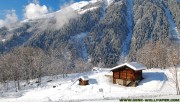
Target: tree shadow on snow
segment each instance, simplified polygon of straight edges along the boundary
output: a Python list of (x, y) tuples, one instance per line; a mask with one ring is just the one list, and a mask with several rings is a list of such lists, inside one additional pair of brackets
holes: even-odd
[(167, 81), (167, 76), (162, 72), (144, 72), (143, 74), (143, 78), (140, 82), (139, 85), (143, 85), (141, 84), (146, 83), (152, 81)]
[(96, 79), (91, 79), (93, 78), (89, 79), (89, 84), (97, 84), (98, 83)]

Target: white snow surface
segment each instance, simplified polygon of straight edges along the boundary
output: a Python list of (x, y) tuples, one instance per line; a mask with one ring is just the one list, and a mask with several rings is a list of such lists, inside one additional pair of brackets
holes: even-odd
[(7, 40), (5, 39), (0, 40), (3, 42), (4, 42)]
[(113, 0), (107, 0), (108, 4), (109, 5), (115, 1)]
[[(61, 75), (54, 77), (51, 76), (42, 78), (42, 82), (41, 86), (37, 87), (35, 81), (32, 80), (30, 84), (24, 87), (25, 83), (21, 82), (21, 87), (22, 89), (18, 92), (9, 89), (9, 91), (4, 91), (0, 90), (0, 102), (38, 102), (61, 101), (59, 102), (68, 101), (78, 101), (86, 102), (90, 101), (99, 102), (107, 102), (118, 101), (119, 98), (153, 98), (162, 97), (175, 96), (176, 92), (175, 89), (175, 85), (172, 81), (171, 78), (171, 74), (169, 70), (153, 69), (143, 70), (143, 78), (144, 78), (139, 84), (137, 87), (126, 87), (112, 83), (112, 78), (108, 76), (104, 76), (109, 73), (110, 73), (110, 69), (101, 69), (103, 70), (96, 71), (92, 71), (83, 73), (69, 74), (66, 78), (62, 78), (62, 76)], [(88, 76), (90, 85), (84, 86), (79, 86), (78, 83), (78, 78), (81, 76)], [(3, 84), (0, 84), (0, 88), (2, 88)], [(47, 82), (47, 81), (51, 79), (53, 81)], [(54, 89), (53, 86), (57, 86)], [(22, 88), (25, 87), (27, 88)]]
[(118, 69), (118, 68), (123, 66), (127, 66), (133, 69), (134, 70), (144, 70), (148, 68), (143, 65), (139, 63), (135, 62), (129, 62), (127, 63), (126, 63), (116, 66), (111, 69), (112, 70)]
[(81, 2), (74, 3), (71, 5), (69, 6), (72, 8), (74, 9), (72, 10), (79, 10), (83, 7), (89, 4), (89, 2), (87, 1), (79, 1)]
[(115, 1), (113, 0), (103, 0), (103, 1), (106, 5), (107, 6), (108, 6)]
[(99, 7), (91, 7), (91, 8), (79, 11), (78, 13), (81, 14), (83, 14), (87, 12), (87, 11), (91, 11), (97, 9)]
[(74, 11), (80, 11), (82, 8), (83, 7), (91, 3), (95, 3), (99, 1), (97, 0), (91, 0), (89, 1), (82, 1), (74, 3), (71, 5), (70, 4), (71, 9), (72, 7)]

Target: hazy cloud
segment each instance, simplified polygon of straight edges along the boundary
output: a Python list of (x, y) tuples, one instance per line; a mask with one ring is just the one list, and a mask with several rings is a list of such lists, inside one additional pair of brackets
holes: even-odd
[(48, 13), (48, 10), (46, 6), (44, 4), (43, 6), (39, 5), (39, 1), (38, 0), (34, 0), (33, 3), (31, 3), (26, 6), (24, 12), (25, 10), (24, 14), (24, 18), (31, 19), (39, 18), (40, 17)]
[(53, 13), (49, 13), (48, 15), (53, 17), (55, 21), (53, 24), (51, 21), (53, 19), (49, 19), (42, 21), (44, 22), (40, 22), (42, 23), (41, 26), (38, 27), (43, 30), (44, 30), (48, 28), (49, 29), (53, 30), (57, 30), (63, 27), (64, 25), (69, 23), (70, 19), (74, 19), (78, 17), (78, 13), (76, 13), (69, 5), (71, 4), (66, 4), (68, 3), (64, 4), (64, 6), (61, 6), (59, 10)]
[(0, 28), (4, 26), (5, 26), (5, 21), (0, 19)]
[[(0, 19), (0, 28), (3, 27), (7, 27), (5, 28), (11, 29), (15, 27), (20, 26), (20, 24), (18, 22), (18, 18), (15, 12), (15, 10), (8, 10), (6, 11), (5, 12), (5, 19), (4, 20)], [(8, 39), (12, 37), (13, 33), (9, 32), (7, 33), (9, 34), (3, 35), (0, 36), (0, 41), (4, 41), (3, 42), (7, 40), (5, 39)]]
[(77, 13), (76, 14), (72, 8), (67, 6), (68, 7), (61, 8), (61, 10), (55, 14), (56, 24), (55, 23), (55, 28), (58, 29), (60, 28), (65, 24), (69, 23), (69, 20), (77, 17), (78, 16)]
[(15, 12), (15, 10), (9, 10), (11, 11), (7, 11), (6, 14), (5, 18), (3, 21), (1, 18), (0, 23), (0, 27), (6, 26), (7, 27), (17, 26), (16, 25), (18, 21), (18, 18)]
[(13, 23), (17, 23), (18, 22), (18, 18), (15, 12), (15, 10), (11, 10), (13, 11), (9, 11), (11, 12), (7, 14), (6, 17), (6, 22)]
[(47, 19), (42, 22), (39, 23), (41, 23), (39, 27), (38, 25), (38, 28), (44, 30), (48, 28), (53, 30), (57, 30), (61, 28), (61, 27), (65, 25), (63, 24), (68, 24), (70, 19), (76, 18), (78, 15), (69, 5), (73, 3), (75, 1), (71, 0), (68, 4), (67, 1), (63, 6), (61, 5), (60, 9), (58, 11), (54, 12), (51, 12), (54, 10), (51, 8), (47, 8), (47, 6), (43, 5), (44, 6), (39, 5), (39, 1), (38, 0), (34, 0), (34, 1), (28, 4), (25, 8), (24, 18), (31, 19), (33, 19), (41, 17), (45, 15), (50, 16), (52, 16), (54, 18), (55, 22), (53, 23), (50, 21), (53, 19)]

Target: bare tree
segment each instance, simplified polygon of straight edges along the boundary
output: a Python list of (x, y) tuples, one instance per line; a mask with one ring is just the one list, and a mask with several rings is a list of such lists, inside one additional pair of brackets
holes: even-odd
[(136, 56), (136, 61), (142, 63), (148, 67), (149, 68), (151, 68), (153, 63), (154, 54), (153, 53), (153, 48), (152, 43), (148, 43), (144, 45), (141, 49), (137, 51)]
[(160, 68), (164, 69), (170, 66), (168, 66), (168, 62), (167, 58), (168, 60), (167, 53), (168, 45), (162, 43), (162, 42), (157, 41), (153, 43), (151, 43), (151, 42), (144, 45), (141, 49), (137, 50), (136, 55), (136, 61), (142, 63), (148, 67), (149, 68)]
[(50, 49), (49, 53), (50, 51), (50, 60), (51, 62), (49, 70), (52, 70), (50, 71), (53, 76), (56, 75), (63, 73), (62, 72), (62, 64), (63, 64), (62, 60), (63, 62), (61, 49)]
[(105, 63), (100, 61), (97, 65), (97, 67), (103, 68), (104, 66), (105, 68)]
[(23, 73), (22, 75), (23, 71), (23, 69), (21, 61), (24, 59), (22, 59), (21, 50), (17, 49), (14, 49), (14, 51), (13, 49), (11, 54), (10, 52), (10, 56), (11, 56), (9, 60), (10, 62), (9, 63), (11, 66), (12, 71), (13, 75), (13, 79), (15, 83), (16, 91), (19, 91), (20, 89), (20, 80), (21, 80), (23, 76), (22, 77)]
[(63, 78), (67, 76), (68, 71), (68, 67), (70, 67), (70, 62), (71, 64), (70, 60), (71, 62), (72, 54), (70, 53), (71, 52), (67, 50), (69, 49), (65, 48), (62, 52), (62, 62), (61, 60), (62, 64), (63, 72), (62, 70), (63, 76)]
[(34, 76), (30, 74), (33, 74), (34, 67), (32, 65), (33, 59), (33, 55), (34, 49), (29, 47), (25, 47), (20, 49), (21, 51), (22, 57), (21, 55), (21, 60), (22, 66), (21, 67), (23, 68), (25, 75), (24, 76), (26, 80), (26, 83), (29, 84), (30, 83), (30, 79), (34, 78), (32, 77)]
[(21, 80), (26, 80), (27, 84), (28, 84), (30, 79), (37, 78), (40, 85), (41, 83), (41, 77), (44, 75), (42, 74), (47, 75), (45, 74), (49, 72), (46, 69), (46, 68), (50, 61), (49, 62), (49, 58), (48, 54), (45, 54), (41, 49), (28, 47), (20, 47), (12, 50), (8, 53), (4, 54), (1, 56), (0, 57), (0, 70), (1, 68), (0, 75), (0, 82), (3, 82), (5, 87), (8, 89), (8, 81), (14, 81), (15, 87), (17, 92), (18, 91), (21, 89), (20, 84)]
[(70, 52), (71, 51), (68, 51), (66, 47), (64, 49), (60, 49), (60, 48), (55, 50), (51, 49), (50, 51), (51, 57), (51, 63), (50, 67), (51, 65), (52, 70), (55, 70), (51, 73), (56, 74), (62, 74), (63, 76), (63, 78), (67, 75), (68, 71), (68, 67), (70, 67), (71, 60), (72, 56)]
[(167, 50), (168, 46), (165, 44), (163, 44), (159, 41), (157, 41), (153, 51), (154, 51), (154, 56), (156, 65), (154, 66), (158, 66), (156, 67), (164, 69), (167, 67), (169, 66), (165, 64), (168, 62), (167, 59), (167, 52), (168, 48)]
[(49, 56), (45, 55), (43, 51), (41, 49), (37, 49), (34, 51), (33, 62), (33, 67), (35, 67), (37, 72), (38, 83), (40, 83), (38, 85), (42, 84), (41, 83), (41, 77), (43, 76), (44, 70), (43, 70), (49, 63)]
[(122, 64), (126, 62), (126, 59), (124, 55), (121, 55), (119, 58), (119, 62), (118, 60), (117, 64)]
[(180, 94), (179, 79), (178, 81), (179, 77), (178, 79), (178, 70), (177, 66), (180, 62), (180, 54), (179, 50), (180, 52), (179, 45), (174, 43), (173, 46), (170, 47), (168, 53), (168, 59), (171, 66), (170, 72), (172, 73), (173, 77), (173, 82), (175, 83), (176, 87), (177, 95), (180, 95)]
[(5, 55), (7, 56), (1, 56), (0, 63), (0, 71), (1, 69), (0, 73), (1, 77), (1, 82), (4, 83), (4, 87), (8, 90), (8, 80), (10, 80), (12, 76), (11, 73), (10, 68), (8, 63), (10, 62), (8, 62), (9, 58), (9, 54)]
[(78, 72), (84, 72), (85, 70), (85, 65), (86, 65), (82, 58), (78, 58), (75, 62), (75, 67)]

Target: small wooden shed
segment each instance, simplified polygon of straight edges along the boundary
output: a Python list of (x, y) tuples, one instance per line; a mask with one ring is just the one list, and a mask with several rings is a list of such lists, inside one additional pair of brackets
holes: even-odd
[(81, 76), (79, 79), (79, 85), (89, 85), (89, 80), (88, 76)]
[(145, 66), (139, 63), (135, 62), (128, 62), (130, 63), (125, 63), (117, 66), (111, 69), (111, 70), (113, 73), (113, 83), (115, 84), (119, 84), (125, 86), (135, 86), (141, 81), (143, 77), (142, 74), (142, 70), (148, 69)]

